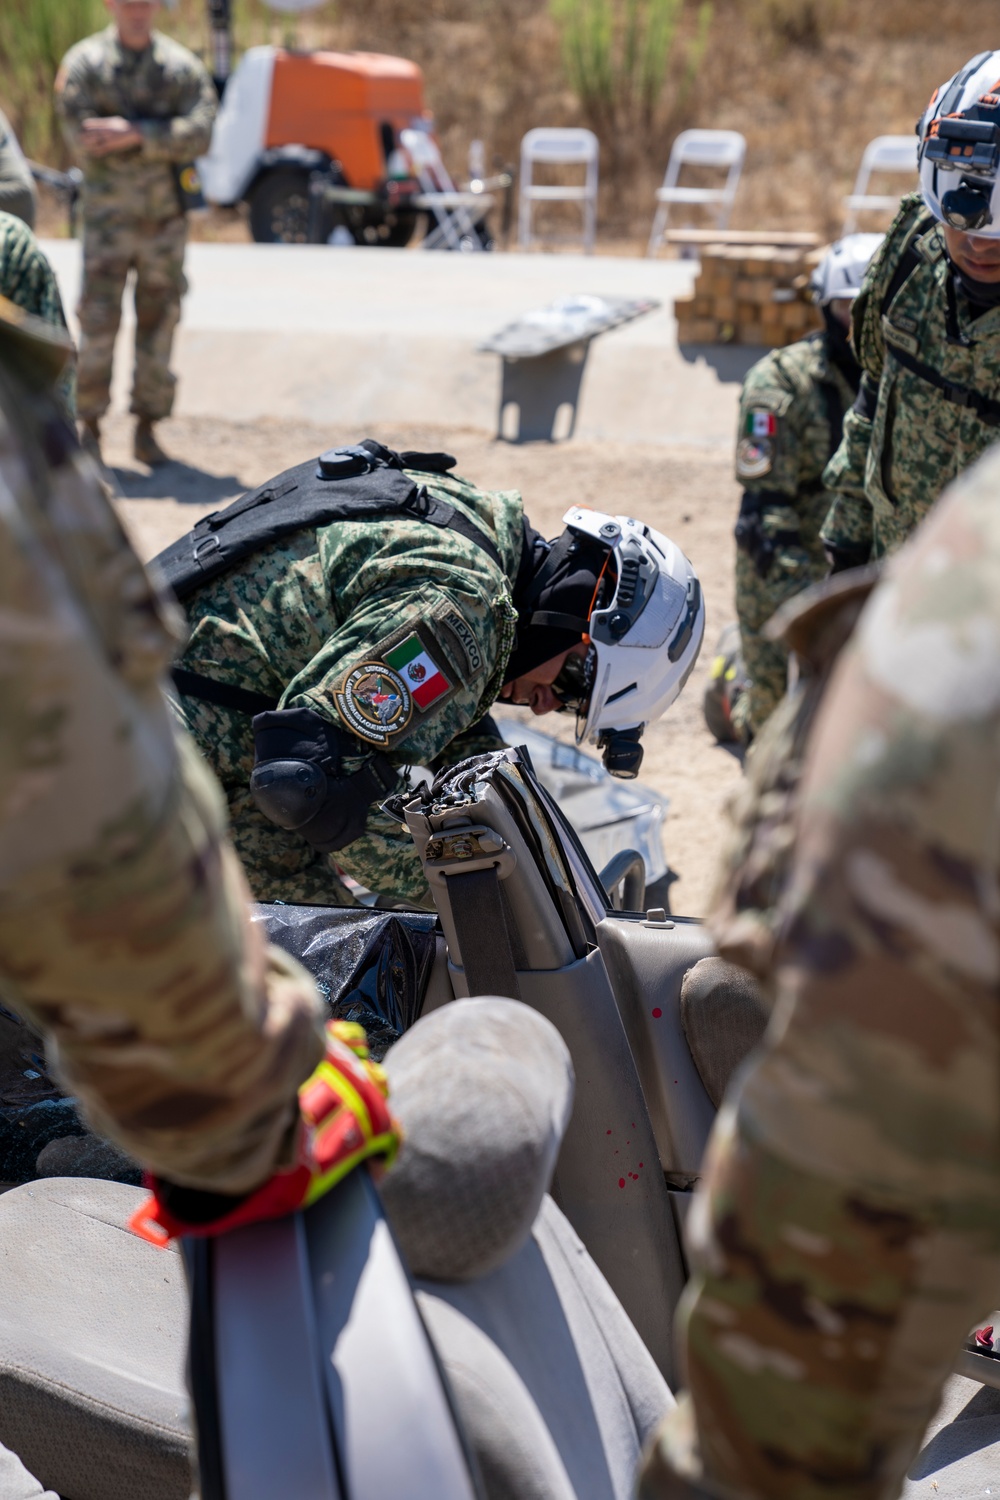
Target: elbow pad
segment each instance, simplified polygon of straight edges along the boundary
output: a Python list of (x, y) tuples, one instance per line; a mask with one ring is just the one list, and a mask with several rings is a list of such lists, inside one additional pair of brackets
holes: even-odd
[(364, 830), (370, 805), (385, 798), (398, 784), (399, 774), (383, 753), (375, 752), (359, 769), (348, 775), (341, 770), (345, 756), (358, 756), (359, 742), (311, 709), (296, 708), (262, 713), (254, 717), (255, 763), (250, 780), (251, 797), (258, 810), (278, 827), (298, 833), (322, 854), (338, 851), (357, 839)]

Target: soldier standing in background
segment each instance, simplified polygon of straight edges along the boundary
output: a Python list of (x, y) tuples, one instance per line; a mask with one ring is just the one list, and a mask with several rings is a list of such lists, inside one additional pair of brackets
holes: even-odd
[(864, 374), (856, 404), (845, 420), (843, 441), (823, 479), (835, 498), (821, 532), (835, 570), (852, 567), (897, 549), (933, 504), (946, 485), (1000, 436), (1000, 51), (980, 53), (935, 93), (918, 126), (921, 194), (906, 197), (853, 307), (853, 344)]
[(22, 220), (30, 228), (34, 228), (37, 204), (36, 194), (32, 175), (13, 130), (5, 115), (0, 110), (0, 211), (11, 214)]
[[(802, 779), (793, 854), (776, 923), (748, 943), (748, 913), (725, 905), (712, 916), (722, 954), (753, 965), (776, 990), (779, 1018), (715, 1126), (701, 1188), (689, 1220), (693, 1279), (685, 1295), (681, 1338), (689, 1394), (667, 1420), (645, 1466), (642, 1500), (701, 1495), (790, 1500), (827, 1493), (848, 1500), (890, 1500), (897, 1495), (969, 1329), (995, 1306), (1000, 1274), (1000, 1059), (997, 805), (1000, 791), (1000, 451), (995, 450), (950, 489), (877, 586), (852, 633), (849, 592), (872, 577), (832, 579), (825, 609), (845, 645), (818, 712)], [(755, 836), (743, 862), (783, 866), (790, 832), (776, 812), (773, 788), (761, 787)], [(783, 707), (762, 737), (757, 758), (769, 752), (786, 712)]]
[(100, 420), (109, 405), (114, 346), (120, 322), (122, 298), (130, 269), (135, 272), (136, 356), (131, 409), (136, 418), (134, 457), (151, 465), (166, 461), (152, 427), (172, 411), (176, 379), (169, 367), (173, 335), (186, 285), (183, 268), (186, 233), (182, 177), (185, 168), (208, 149), (217, 103), (214, 87), (201, 63), (183, 46), (151, 29), (159, 5), (153, 0), (106, 0), (115, 24), (74, 46), (63, 59), (56, 82), (57, 102), (69, 142), (83, 165), (83, 283), (79, 310), (81, 337), (78, 382), (78, 408), (85, 446), (100, 457)]
[(789, 654), (782, 645), (763, 638), (763, 627), (785, 601), (827, 574), (829, 566), (818, 535), (832, 498), (823, 485), (823, 471), (840, 444), (844, 416), (856, 398), (861, 373), (848, 341), (851, 307), (882, 236), (856, 233), (835, 244), (814, 273), (810, 288), (824, 318), (824, 329), (766, 355), (748, 373), (742, 389), (736, 456), (736, 478), (745, 487), (736, 529), (736, 602), (743, 664), (750, 683), (732, 705), (731, 720), (736, 737), (746, 743), (758, 733), (786, 690)]

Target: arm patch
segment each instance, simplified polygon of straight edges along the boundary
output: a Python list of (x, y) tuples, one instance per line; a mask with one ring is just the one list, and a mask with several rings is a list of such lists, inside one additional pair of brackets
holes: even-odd
[(369, 657), (348, 670), (334, 694), (335, 705), (346, 726), (367, 742), (385, 747), (407, 730), (415, 713), (424, 715), (454, 693), (455, 685), (450, 667), (442, 665), (446, 658), (437, 643), (427, 638), (428, 633), (418, 628), (404, 633), (398, 632), (376, 646)]

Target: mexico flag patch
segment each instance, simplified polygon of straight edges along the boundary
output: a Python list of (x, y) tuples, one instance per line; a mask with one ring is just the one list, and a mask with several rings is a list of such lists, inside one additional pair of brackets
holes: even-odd
[(404, 679), (418, 708), (425, 711), (451, 690), (451, 683), (423, 645), (418, 635), (413, 633), (398, 645), (384, 653), (385, 663)]
[(764, 409), (756, 408), (747, 412), (744, 427), (745, 436), (756, 438), (774, 437), (777, 432), (777, 419), (774, 413)]

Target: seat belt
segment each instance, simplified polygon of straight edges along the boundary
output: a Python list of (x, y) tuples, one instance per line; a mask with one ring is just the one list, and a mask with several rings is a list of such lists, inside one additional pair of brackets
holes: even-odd
[[(470, 996), (492, 995), (521, 1000), (520, 988), (517, 976), (517, 963), (511, 937), (513, 924), (498, 872), (495, 867), (446, 876), (447, 890), (467, 984)], [(526, 959), (521, 952), (520, 967), (526, 968)]]
[(202, 1500), (424, 1500), (475, 1500), (478, 1490), (467, 1459), (446, 1380), (421, 1319), (413, 1293), (367, 1169), (359, 1168), (305, 1212), (250, 1225), (213, 1239), (181, 1241), (192, 1298), (189, 1362), (199, 1457)]

